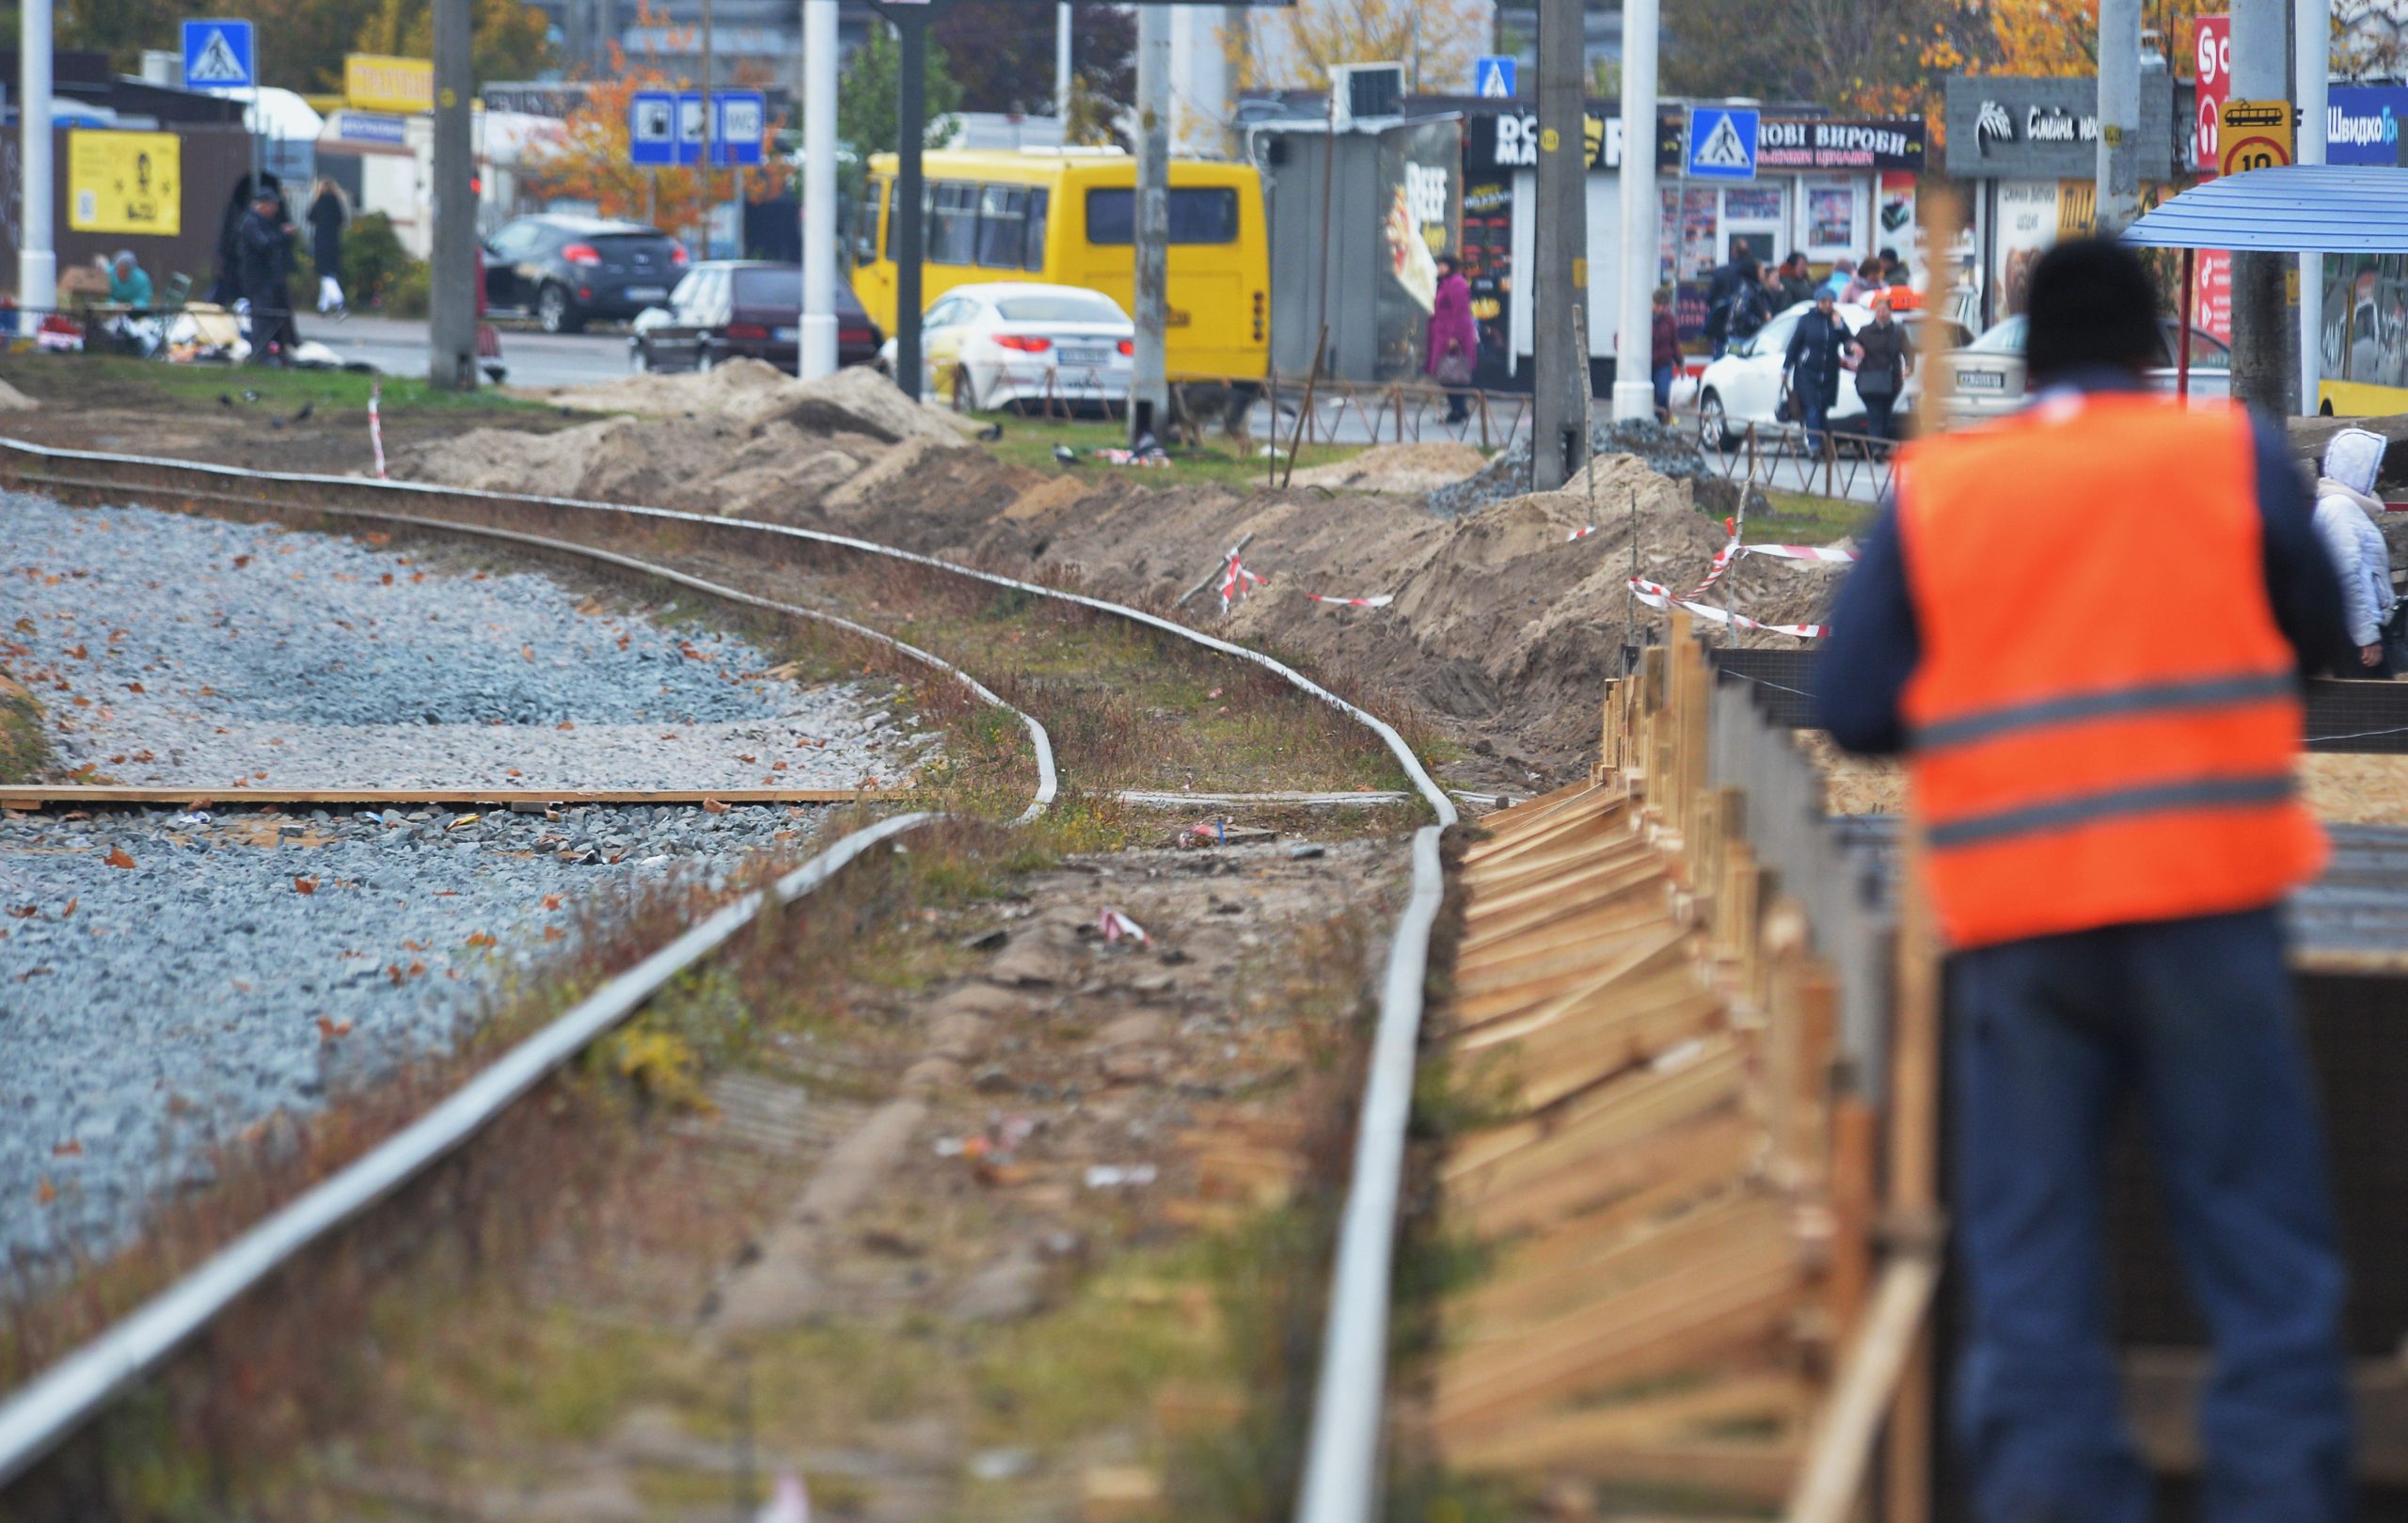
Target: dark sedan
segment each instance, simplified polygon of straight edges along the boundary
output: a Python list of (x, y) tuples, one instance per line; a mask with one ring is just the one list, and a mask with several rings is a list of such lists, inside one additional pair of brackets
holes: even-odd
[(659, 230), (635, 223), (584, 216), (536, 214), (504, 223), (484, 245), (488, 309), (522, 311), (534, 317), (547, 333), (575, 333), (592, 320), (627, 320), (664, 301), (689, 267), (684, 246)]
[[(707, 370), (735, 357), (757, 358), (790, 373), (798, 372), (801, 273), (796, 264), (749, 261), (709, 261), (693, 264), (664, 304), (638, 316), (630, 339), (631, 365), (642, 371)], [(874, 359), (884, 339), (845, 281), (838, 280), (835, 291), (838, 361), (842, 366), (867, 363)]]

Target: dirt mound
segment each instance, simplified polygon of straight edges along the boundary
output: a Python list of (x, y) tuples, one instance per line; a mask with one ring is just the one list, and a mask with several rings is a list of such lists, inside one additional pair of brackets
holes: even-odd
[(975, 426), (944, 409), (913, 402), (875, 371), (854, 366), (819, 380), (799, 381), (763, 361), (737, 357), (705, 372), (667, 374), (642, 373), (610, 381), (533, 393), (546, 402), (578, 410), (631, 414), (650, 418), (709, 420), (748, 429), (784, 422), (806, 433), (861, 435), (889, 445), (909, 438), (927, 438), (945, 446), (967, 445)]
[(23, 411), (36, 409), (39, 405), (38, 402), (4, 380), (0, 380), (0, 411)]
[(1372, 492), (1421, 494), (1464, 479), (1481, 470), (1488, 463), (1485, 455), (1470, 445), (1451, 441), (1404, 443), (1374, 447), (1346, 461), (1298, 471), (1292, 480), (1295, 485)]

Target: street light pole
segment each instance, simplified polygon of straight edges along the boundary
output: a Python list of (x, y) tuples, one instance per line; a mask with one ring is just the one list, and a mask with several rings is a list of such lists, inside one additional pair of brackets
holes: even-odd
[(469, 0), (436, 0), (433, 7), (435, 108), (433, 115), (433, 256), (431, 272), (429, 382), (438, 389), (473, 390), (478, 383), (475, 360), (476, 299), (475, 285), (476, 199), (471, 185), (472, 19)]
[(1068, 147), (1073, 57), (1072, 7), (1067, 0), (1056, 5), (1055, 56), (1054, 60), (1054, 96), (1057, 121), (1061, 127), (1063, 144)]
[(1621, 268), (1618, 272), (1619, 312), (1611, 416), (1618, 422), (1655, 419), (1655, 401), (1652, 375), (1652, 302), (1658, 273), (1659, 200), (1656, 169), (1659, 0), (1624, 0), (1621, 117), (1624, 139), (1621, 170)]
[[(2280, 418), (2289, 412), (2290, 325), (2286, 321), (2285, 275), (2287, 256), (2237, 250), (2232, 253), (2232, 389), (2235, 397)], [(2231, 96), (2234, 100), (2267, 101), (2288, 99), (2288, 31), (2285, 0), (2230, 0)]]
[[(2327, 163), (2328, 95), (2331, 68), (2331, 0), (2296, 0), (2295, 68), (2301, 119), (2295, 162), (2303, 165)], [(2322, 254), (2312, 251), (2300, 255), (2299, 320), (2300, 413), (2312, 415), (2320, 411), (2323, 281)]]
[(921, 343), (922, 283), (925, 250), (923, 216), (925, 121), (926, 25), (917, 14), (907, 11), (894, 20), (898, 34), (897, 131), (897, 174), (890, 242), (896, 268), (896, 363), (894, 380), (909, 398), (919, 399), (923, 391)]
[(2100, 237), (2116, 237), (2137, 216), (2141, 10), (2140, 0), (2099, 0), (2098, 56), (2098, 134), (2094, 230)]
[(22, 213), (18, 290), (19, 308), (36, 314), (55, 307), (56, 268), (53, 219), (54, 175), (52, 118), (53, 65), (53, 0), (21, 0), (20, 101), (22, 179)]
[[(1537, 58), (1539, 135), (1536, 182), (1533, 310), (1539, 314), (1534, 335), (1532, 489), (1553, 490), (1585, 466), (1591, 447), (1583, 417), (1589, 384), (1587, 353), (1576, 352), (1575, 334), (1587, 332), (1586, 151), (1583, 106), (1584, 17), (1582, 0), (1539, 0)], [(1625, 143), (1624, 171), (1628, 173), (1631, 145)]]
[(838, 83), (837, 0), (801, 0), (804, 52), (802, 246), (802, 293), (799, 373), (805, 380), (832, 374), (836, 369), (837, 351), (834, 292), (836, 276), (838, 211), (835, 168), (836, 109)]
[(1132, 449), (1148, 434), (1160, 440), (1167, 419), (1166, 351), (1166, 267), (1170, 95), (1169, 90), (1170, 14), (1165, 5), (1150, 4), (1138, 6), (1136, 109), (1139, 144), (1133, 219), (1134, 289), (1134, 348), (1128, 423)]

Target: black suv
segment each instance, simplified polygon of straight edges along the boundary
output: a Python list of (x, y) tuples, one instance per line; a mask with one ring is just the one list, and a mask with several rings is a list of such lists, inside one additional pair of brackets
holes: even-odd
[[(708, 370), (732, 357), (753, 357), (793, 373), (798, 369), (802, 273), (797, 264), (752, 261), (711, 261), (695, 263), (664, 304), (637, 317), (629, 338), (631, 365), (638, 371)], [(884, 340), (848, 284), (839, 278), (834, 291), (839, 365), (855, 365), (872, 362)]]
[(657, 229), (636, 223), (574, 215), (538, 214), (511, 219), (484, 242), (487, 307), (523, 311), (535, 317), (547, 333), (574, 333), (594, 318), (628, 320), (664, 300), (686, 272), (689, 255), (677, 241)]

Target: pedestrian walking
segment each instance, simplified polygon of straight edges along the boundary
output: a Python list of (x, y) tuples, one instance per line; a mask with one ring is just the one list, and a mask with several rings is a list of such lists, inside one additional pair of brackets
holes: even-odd
[(1682, 359), (1674, 307), (1675, 293), (1671, 287), (1661, 287), (1654, 293), (1651, 319), (1650, 370), (1656, 409), (1660, 421), (1671, 421), (1671, 388)]
[(343, 233), (351, 214), (346, 196), (331, 177), (322, 175), (316, 180), (313, 197), (306, 215), (310, 228), (311, 261), (320, 279), (316, 309), (322, 315), (331, 312), (340, 318), (347, 315), (346, 298), (341, 281)]
[(240, 231), (253, 203), (253, 177), (246, 171), (238, 178), (228, 205), (222, 214), (215, 248), (214, 265), (207, 300), (215, 305), (230, 309), (244, 296)]
[(1816, 282), (1813, 278), (1809, 261), (1803, 252), (1794, 250), (1780, 265), (1780, 282), (1782, 293), (1782, 309), (1812, 300)]
[(1822, 454), (1829, 410), (1836, 404), (1840, 372), (1860, 357), (1848, 329), (1836, 314), (1834, 293), (1827, 287), (1816, 292), (1814, 307), (1797, 320), (1783, 359), (1783, 382), (1789, 388), (1804, 435), (1804, 446), (1810, 457)]
[(2387, 543), (2378, 524), (2384, 509), (2372, 493), (2388, 442), (2383, 436), (2366, 429), (2347, 428), (2336, 435), (2327, 444), (2313, 511), (2314, 527), (2338, 576), (2347, 646), (2334, 662), (2339, 675), (2388, 679), (2400, 670), (2386, 646), (2399, 639), (2398, 597), (2393, 586)]
[(2189, 1283), (2216, 1344), (2198, 1410), (2203, 1518), (2338, 1523), (2351, 1514), (2351, 1432), (2338, 1325), (2344, 1290), (2316, 1103), (2294, 1014), (2278, 902), (2319, 870), (2324, 843), (2293, 787), (2304, 717), (2299, 673), (2321, 667), (2343, 638), (2337, 589), (2278, 434), (2233, 406), (2200, 408), (2152, 394), (2146, 377), (2162, 346), (2151, 278), (2119, 245), (2084, 238), (2058, 245), (2038, 262), (2030, 286), (2026, 358), (2035, 401), (2013, 417), (1907, 446), (1893, 490), (1835, 608), (1817, 682), (1820, 712), (1834, 741), (1859, 754), (1903, 754), (1922, 818), (1924, 880), (1946, 943), (1953, 1237), (1970, 1310), (1956, 1404), (1972, 1515), (1985, 1522), (2145, 1523), (2152, 1484), (2132, 1443), (2106, 1325), (2104, 1158), (2127, 1106), (2138, 1108)]
[(252, 204), (237, 229), (239, 285), (248, 307), (247, 323), (252, 364), (287, 363), (294, 338), (289, 287), (293, 230), (286, 216), (280, 194), (272, 182), (263, 178), (254, 194)]
[(1856, 386), (1866, 411), (1865, 432), (1876, 442), (1895, 440), (1893, 413), (1908, 377), (1912, 374), (1916, 357), (1908, 330), (1894, 320), (1891, 299), (1885, 292), (1872, 295), (1873, 320), (1858, 330), (1853, 338), (1858, 350)]
[(1467, 282), (1462, 273), (1460, 260), (1451, 253), (1437, 256), (1439, 278), (1427, 326), (1425, 370), (1448, 393), (1446, 422), (1460, 425), (1468, 420), (1469, 392), (1479, 343), (1478, 325), (1471, 312)]
[(1734, 338), (1733, 318), (1736, 309), (1758, 285), (1757, 266), (1746, 238), (1734, 238), (1729, 261), (1714, 269), (1709, 278), (1707, 295), (1708, 311), (1704, 328), (1714, 359), (1723, 357)]

